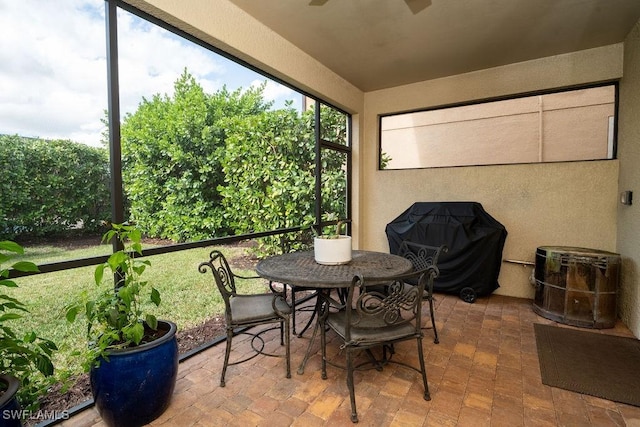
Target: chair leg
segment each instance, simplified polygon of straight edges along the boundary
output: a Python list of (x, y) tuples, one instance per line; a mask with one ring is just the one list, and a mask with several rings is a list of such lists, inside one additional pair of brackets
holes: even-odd
[(291, 378), (291, 364), (290, 359), (291, 361), (290, 352), (290, 318), (286, 318), (284, 326), (285, 332), (285, 340), (286, 350), (285, 348), (286, 356), (286, 378)]
[(347, 386), (349, 390), (350, 395), (351, 409), (351, 421), (354, 423), (358, 423), (358, 418), (356, 408), (355, 394), (354, 385), (354, 371), (351, 351), (348, 348), (346, 351), (347, 377)]
[[(285, 344), (284, 340), (285, 330), (285, 322), (283, 319), (280, 323), (280, 342), (281, 346)], [(288, 336), (288, 331), (287, 334)]]
[(420, 369), (422, 377), (424, 389), (424, 399), (428, 401), (431, 400), (428, 385), (427, 379), (426, 370), (422, 345), (422, 337), (417, 337), (418, 354), (420, 365)]
[(325, 325), (323, 321), (319, 321), (320, 332), (321, 336), (321, 377), (323, 380), (327, 380), (326, 365), (326, 330)]
[(225, 387), (225, 376), (229, 361), (230, 354), (231, 350), (233, 334), (233, 330), (228, 328), (227, 329), (227, 334), (225, 354), (224, 359), (220, 382), (220, 387)]
[(295, 336), (296, 334), (296, 304), (295, 297), (296, 291), (295, 293), (295, 288), (292, 284), (291, 289), (291, 296), (292, 316), (292, 331)]
[(436, 324), (433, 303), (433, 298), (431, 295), (428, 300), (429, 303), (430, 315), (433, 328), (434, 336), (434, 343), (438, 345), (439, 341)]

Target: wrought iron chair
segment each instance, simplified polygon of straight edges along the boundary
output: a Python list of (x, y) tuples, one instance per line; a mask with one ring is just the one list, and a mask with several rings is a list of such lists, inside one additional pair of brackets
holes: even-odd
[[(287, 303), (285, 297), (282, 293), (271, 293), (244, 295), (236, 292), (236, 279), (245, 279), (258, 278), (237, 275), (233, 273), (224, 255), (216, 249), (210, 253), (210, 259), (200, 264), (198, 268), (201, 273), (206, 273), (207, 269), (211, 270), (218, 289), (225, 303), (226, 338), (226, 349), (220, 383), (221, 388), (225, 386), (225, 375), (228, 366), (242, 363), (251, 359), (259, 354), (276, 357), (286, 357), (286, 377), (290, 379), (290, 324), (291, 308)], [(245, 331), (239, 332), (248, 334), (253, 336), (251, 343), (255, 352), (241, 360), (229, 363), (232, 341), (235, 331), (241, 328), (247, 328), (260, 325), (274, 324), (279, 323), (281, 345), (285, 345), (285, 356), (263, 352), (264, 343), (258, 334), (252, 334)], [(255, 348), (254, 343), (257, 338), (263, 345), (259, 348)]]
[[(347, 385), (350, 394), (352, 423), (358, 422), (354, 384), (354, 371), (362, 366), (355, 366), (353, 353), (361, 350), (368, 351), (375, 347), (383, 347), (382, 360), (375, 361), (373, 367), (380, 369), (387, 363), (395, 363), (408, 367), (421, 373), (424, 387), (424, 400), (430, 400), (422, 345), (423, 333), (421, 327), (421, 315), (422, 295), (426, 285), (437, 275), (437, 268), (430, 265), (427, 269), (396, 277), (388, 281), (385, 292), (379, 292), (380, 279), (366, 279), (359, 275), (354, 278), (348, 291), (346, 302), (342, 304), (323, 292), (319, 295), (324, 301), (319, 328), (321, 335), (322, 361), (322, 378), (327, 379), (326, 368), (327, 363), (347, 369)], [(394, 343), (416, 339), (420, 369), (401, 361), (392, 361)], [(333, 330), (338, 336), (341, 342), (340, 348), (346, 351), (346, 366), (340, 366), (328, 361), (326, 349), (327, 341), (326, 335), (328, 329)], [(372, 282), (376, 286), (367, 286)]]
[[(412, 262), (415, 271), (422, 271), (427, 269), (432, 266), (437, 266), (439, 257), (442, 252), (447, 252), (447, 248), (445, 245), (437, 246), (432, 246), (411, 242), (406, 240), (401, 243), (398, 254), (408, 259)], [(429, 305), (431, 321), (434, 334), (434, 343), (439, 344), (439, 339), (435, 320), (433, 290), (433, 280), (431, 280), (424, 289), (424, 299), (428, 301)], [(435, 271), (438, 272), (437, 267)], [(433, 279), (437, 277), (436, 275)]]

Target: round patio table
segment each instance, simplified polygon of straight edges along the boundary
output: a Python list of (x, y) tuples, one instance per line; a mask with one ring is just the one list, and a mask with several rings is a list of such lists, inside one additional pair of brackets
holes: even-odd
[[(313, 251), (302, 251), (273, 256), (260, 261), (256, 266), (256, 272), (262, 277), (272, 281), (294, 286), (317, 289), (323, 292), (329, 292), (333, 289), (349, 288), (354, 277), (358, 274), (368, 279), (370, 283), (408, 273), (414, 269), (410, 260), (400, 256), (386, 253), (356, 250), (352, 252), (352, 259), (348, 264), (333, 265), (316, 264)], [(318, 331), (318, 322), (315, 327), (304, 357), (297, 371), (298, 374), (303, 374), (306, 363), (311, 353), (311, 349)], [(321, 311), (320, 298), (316, 304), (314, 315)]]
[(413, 268), (411, 261), (401, 256), (380, 252), (354, 250), (352, 254), (352, 259), (348, 264), (334, 265), (323, 265), (315, 262), (313, 251), (302, 251), (273, 256), (260, 261), (255, 268), (260, 276), (272, 281), (298, 286), (322, 289), (348, 288), (354, 276), (359, 274), (367, 278), (376, 278), (383, 279), (411, 272)]

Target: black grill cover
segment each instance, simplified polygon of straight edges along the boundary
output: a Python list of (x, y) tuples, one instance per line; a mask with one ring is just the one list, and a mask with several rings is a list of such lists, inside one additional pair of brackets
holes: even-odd
[(441, 274), (434, 283), (434, 290), (444, 292), (459, 293), (464, 287), (470, 287), (479, 295), (487, 295), (499, 287), (498, 278), (501, 265), (502, 252), (507, 234), (506, 228), (486, 212), (480, 203), (474, 202), (420, 202), (414, 204), (385, 227), (391, 254), (398, 254), (401, 242), (405, 240), (432, 246), (446, 245), (449, 251), (441, 254), (437, 264)]

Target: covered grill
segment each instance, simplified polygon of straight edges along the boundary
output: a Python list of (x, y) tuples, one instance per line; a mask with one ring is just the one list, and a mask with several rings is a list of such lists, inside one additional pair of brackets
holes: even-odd
[(405, 240), (426, 245), (435, 246), (446, 245), (449, 251), (441, 254), (438, 263), (440, 274), (434, 283), (434, 291), (457, 293), (466, 301), (473, 302), (476, 295), (487, 295), (499, 287), (498, 278), (501, 265), (502, 252), (507, 234), (506, 228), (485, 211), (480, 203), (474, 202), (417, 202), (386, 226), (385, 231), (388, 239), (390, 252), (397, 255), (401, 244)]

